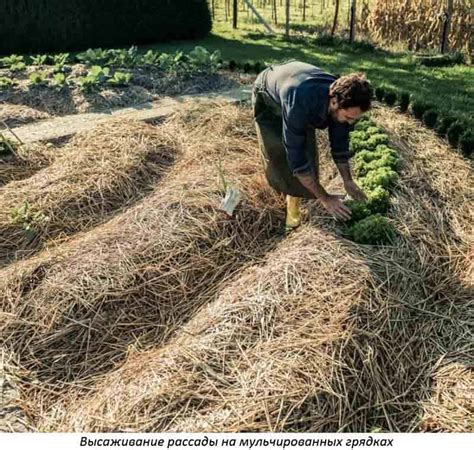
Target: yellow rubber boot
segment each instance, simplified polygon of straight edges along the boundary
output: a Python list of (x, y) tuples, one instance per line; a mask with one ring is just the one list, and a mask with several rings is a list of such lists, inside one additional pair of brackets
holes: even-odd
[(298, 227), (301, 223), (300, 198), (288, 195), (286, 196), (287, 208), (286, 221), (285, 226), (287, 230), (291, 230)]

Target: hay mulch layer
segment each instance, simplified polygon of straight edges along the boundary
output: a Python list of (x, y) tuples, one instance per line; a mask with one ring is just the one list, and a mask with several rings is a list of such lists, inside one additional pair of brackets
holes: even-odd
[(50, 118), (50, 116), (48, 113), (31, 108), (31, 107), (19, 104), (12, 104), (2, 103), (0, 106), (0, 128), (1, 130), (4, 123), (9, 127), (15, 127), (23, 125), (45, 119)]
[[(0, 281), (3, 320), (2, 333), (4, 344), (17, 359), (17, 366), (34, 373), (37, 383), (30, 385), (38, 399), (70, 387), (71, 383), (86, 384), (90, 378), (106, 372), (122, 361), (131, 347), (162, 344), (167, 341), (177, 328), (192, 317), (196, 309), (213, 297), (219, 286), (246, 264), (252, 263), (282, 236), (277, 233), (283, 221), (282, 201), (264, 183), (259, 160), (255, 158), (255, 136), (247, 134), (253, 125), (246, 108), (217, 106), (208, 110), (194, 109), (185, 114), (172, 116), (167, 122), (156, 127), (159, 133), (171, 132), (183, 151), (182, 158), (146, 198), (107, 222), (58, 245), (51, 246), (32, 258), (12, 264), (2, 270)], [(223, 196), (222, 178), (247, 194), (232, 220), (217, 209)]]
[[(162, 71), (151, 68), (141, 68), (121, 70), (132, 74), (131, 84), (124, 86), (117, 86), (105, 85), (91, 92), (84, 92), (75, 84), (67, 85), (60, 88), (56, 86), (46, 85), (32, 85), (28, 78), (30, 74), (39, 70), (47, 74), (50, 82), (55, 70), (50, 66), (29, 66), (25, 72), (13, 74), (7, 69), (0, 69), (0, 76), (14, 77), (16, 83), (13, 87), (0, 92), (0, 118), (13, 126), (31, 122), (50, 116), (60, 116), (93, 112), (100, 112), (115, 108), (126, 107), (159, 99), (163, 96), (193, 94), (229, 89), (237, 86), (239, 82), (234, 74), (222, 71), (216, 74), (204, 75), (163, 75)], [(87, 75), (88, 71), (87, 67), (81, 64), (74, 64), (70, 76), (74, 78)], [(28, 122), (22, 122), (23, 118)]]
[(94, 127), (90, 132), (77, 134), (61, 150), (61, 156), (55, 158), (51, 164), (28, 178), (18, 181), (12, 181), (0, 190), (0, 263), (30, 255), (48, 241), (70, 235), (78, 231), (88, 229), (108, 218), (112, 213), (145, 195), (178, 155), (179, 149), (173, 147), (174, 137), (164, 129), (157, 128), (151, 125), (132, 121), (116, 121)]
[[(184, 157), (146, 199), (111, 221), (25, 261), (17, 262), (2, 270), (0, 280), (3, 316), (2, 341), (24, 375), (18, 385), (21, 407), (27, 412), (32, 430), (55, 431), (472, 431), (472, 320), (473, 275), (472, 264), (472, 168), (431, 133), (414, 125), (410, 119), (383, 107), (374, 110), (374, 118), (386, 129), (405, 162), (390, 214), (399, 234), (394, 245), (382, 247), (359, 246), (341, 237), (340, 226), (309, 201), (307, 222), (285, 240), (278, 235), (282, 220), (282, 201), (268, 189), (260, 173), (250, 109), (229, 106), (178, 116), (185, 136)], [(245, 192), (245, 199), (234, 219), (225, 219), (215, 210), (223, 191), (218, 180), (222, 177)]]

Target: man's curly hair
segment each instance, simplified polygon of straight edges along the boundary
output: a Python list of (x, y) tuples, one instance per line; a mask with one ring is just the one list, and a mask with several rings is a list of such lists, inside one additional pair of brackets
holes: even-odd
[(353, 73), (342, 77), (341, 77), (331, 84), (330, 91), (330, 97), (335, 97), (342, 108), (356, 107), (360, 107), (363, 112), (368, 111), (371, 107), (371, 100), (373, 96), (373, 89), (363, 73)]

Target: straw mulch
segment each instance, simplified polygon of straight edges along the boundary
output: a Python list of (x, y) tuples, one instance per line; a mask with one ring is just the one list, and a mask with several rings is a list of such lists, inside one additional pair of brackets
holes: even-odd
[[(27, 145), (23, 144), (15, 146), (15, 154), (5, 155), (0, 158), (0, 188), (11, 181), (24, 179), (30, 177), (35, 173), (51, 164), (56, 158), (62, 155), (62, 145), (50, 143), (32, 143)], [(9, 136), (9, 132), (5, 132), (5, 136)], [(13, 136), (11, 141), (15, 142)]]
[[(464, 388), (472, 388), (472, 323), (469, 319), (472, 299), (472, 214), (469, 210), (473, 189), (470, 165), (435, 136), (406, 117), (384, 108), (374, 110), (376, 119), (387, 128), (405, 163), (391, 213), (400, 234), (395, 245), (386, 247), (357, 246), (341, 237), (340, 228), (318, 208), (311, 208), (308, 222), (282, 242), (275, 236), (274, 217), (281, 219), (277, 201), (257, 176), (254, 133), (247, 109), (225, 122), (230, 110), (213, 111), (214, 122), (201, 115), (200, 126), (187, 130), (190, 148), (200, 148), (193, 159), (182, 161), (149, 198), (126, 213), (70, 243), (1, 272), (0, 293), (6, 300), (5, 344), (16, 354), (18, 367), (27, 368), (41, 381), (37, 385), (25, 377), (21, 386), (23, 407), (28, 409), (34, 429), (61, 431), (411, 431), (419, 430), (472, 431), (472, 403)], [(222, 167), (227, 177), (244, 188), (247, 198), (236, 220), (222, 223), (214, 208), (220, 196), (213, 173), (208, 169), (225, 149)], [(156, 216), (142, 208), (148, 200), (154, 204)], [(199, 137), (204, 127), (209, 127), (204, 139)]]
[[(89, 228), (103, 221), (111, 213), (133, 201), (143, 197), (171, 163), (177, 152), (171, 149), (175, 138), (153, 126), (137, 122), (118, 121), (101, 125), (89, 132), (78, 134), (61, 149), (62, 154), (47, 167), (24, 180), (11, 182), (0, 190), (0, 263), (29, 255), (49, 240)], [(12, 216), (15, 210), (21, 210), (26, 201), (29, 209), (28, 214), (24, 213), (15, 221)], [(33, 234), (25, 232), (28, 226), (32, 229)]]
[(37, 425), (42, 429), (77, 431), (372, 431), (414, 431), (419, 430), (472, 431), (472, 399), (467, 393), (472, 387), (472, 324), (469, 319), (472, 297), (472, 262), (469, 257), (472, 240), (470, 212), (467, 207), (472, 197), (471, 166), (430, 132), (421, 129), (410, 119), (386, 109), (375, 110), (376, 119), (389, 130), (405, 162), (401, 183), (394, 201), (392, 215), (399, 231), (399, 238), (395, 246), (380, 248), (358, 246), (341, 239), (337, 228), (316, 209), (310, 222), (268, 254), (265, 262), (240, 273), (214, 297), (214, 302), (205, 307), (164, 346), (144, 351), (133, 351), (124, 365), (99, 380), (86, 397), (66, 396), (49, 411)]
[[(245, 108), (216, 106), (209, 110), (193, 109), (187, 114), (176, 115), (158, 127), (156, 133), (171, 133), (183, 149), (183, 157), (152, 193), (141, 202), (106, 223), (57, 246), (49, 248), (30, 259), (12, 264), (1, 271), (0, 281), (3, 321), (1, 333), (4, 344), (17, 357), (18, 367), (29, 370), (42, 383), (33, 385), (27, 379), (22, 386), (31, 388), (40, 399), (54, 391), (58, 394), (71, 383), (86, 384), (89, 379), (107, 371), (124, 359), (130, 348), (164, 343), (177, 328), (192, 317), (197, 308), (212, 298), (218, 287), (245, 265), (262, 256), (281, 236), (276, 232), (281, 227), (283, 216), (282, 201), (265, 185), (256, 153), (256, 144), (251, 121)], [(235, 216), (231, 220), (217, 209), (223, 196), (219, 171), (226, 181), (240, 187), (246, 195)], [(40, 414), (44, 404), (40, 404), (34, 414)]]
[(0, 106), (0, 130), (5, 122), (8, 127), (16, 127), (40, 120), (46, 119), (51, 116), (45, 112), (37, 110), (25, 105), (2, 103)]

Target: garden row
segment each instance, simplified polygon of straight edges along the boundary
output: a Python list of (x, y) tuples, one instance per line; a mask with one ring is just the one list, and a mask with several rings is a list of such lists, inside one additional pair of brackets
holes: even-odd
[[(137, 47), (132, 47), (128, 50), (122, 49), (103, 50), (99, 49), (91, 49), (73, 56), (67, 53), (49, 55), (45, 54), (28, 57), (13, 55), (0, 59), (0, 69), (5, 69), (9, 76), (0, 76), (0, 90), (11, 88), (17, 84), (16, 78), (21, 77), (25, 72), (29, 72), (30, 86), (43, 85), (48, 85), (61, 88), (68, 84), (77, 84), (83, 91), (88, 91), (105, 83), (121, 86), (127, 85), (132, 79), (132, 73), (116, 70), (120, 69), (149, 68), (157, 69), (167, 74), (182, 75), (195, 74), (208, 74), (215, 73), (221, 66), (220, 52), (216, 51), (212, 53), (197, 45), (191, 52), (186, 54), (181, 51), (170, 54), (166, 53), (160, 53), (150, 50), (143, 54), (139, 53)], [(84, 75), (76, 77), (72, 74), (71, 64), (83, 64), (89, 69)], [(29, 65), (35, 71), (28, 71)]]
[(346, 229), (346, 234), (357, 243), (377, 245), (393, 243), (395, 236), (395, 230), (393, 225), (385, 216), (389, 210), (391, 193), (398, 180), (399, 158), (397, 151), (388, 146), (389, 140), (387, 134), (368, 117), (364, 116), (356, 124), (350, 135), (350, 150), (353, 157), (353, 168), (357, 181), (363, 189), (367, 196), (368, 201), (362, 202), (350, 200), (345, 203), (351, 208), (352, 215)]
[(378, 86), (375, 90), (375, 95), (378, 101), (383, 102), (389, 106), (398, 106), (401, 112), (410, 112), (417, 119), (423, 122), (423, 124), (432, 129), (441, 137), (447, 138), (448, 141), (453, 148), (460, 151), (464, 156), (469, 157), (474, 153), (474, 123), (470, 120), (458, 117), (453, 113), (449, 113), (442, 111), (435, 105), (412, 96), (406, 91), (393, 89), (382, 86)]

